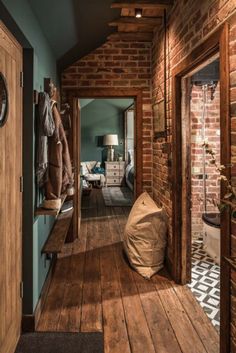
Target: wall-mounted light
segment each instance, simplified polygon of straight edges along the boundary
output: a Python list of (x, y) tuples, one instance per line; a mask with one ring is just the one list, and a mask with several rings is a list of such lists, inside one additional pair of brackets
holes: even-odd
[(142, 9), (138, 8), (136, 8), (135, 11), (135, 17), (137, 18), (141, 18), (142, 16)]

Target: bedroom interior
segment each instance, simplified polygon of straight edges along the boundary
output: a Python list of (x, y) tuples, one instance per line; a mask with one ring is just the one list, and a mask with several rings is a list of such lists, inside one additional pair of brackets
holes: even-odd
[(135, 108), (133, 99), (115, 98), (109, 99), (79, 99), (80, 106), (81, 134), (81, 174), (83, 181), (83, 195), (89, 195), (93, 187), (102, 188), (102, 194), (106, 205), (115, 206), (131, 206), (134, 198), (133, 193), (135, 192), (134, 183), (135, 164), (134, 157), (134, 151), (135, 145), (134, 140), (135, 136), (134, 121)]

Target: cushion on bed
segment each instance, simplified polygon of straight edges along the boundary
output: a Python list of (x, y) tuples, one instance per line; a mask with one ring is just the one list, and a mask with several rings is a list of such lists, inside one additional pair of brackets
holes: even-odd
[(81, 162), (81, 175), (83, 175), (83, 176), (89, 173), (85, 162)]
[(98, 161), (88, 161), (90, 162), (85, 162), (86, 164), (87, 170), (88, 168), (89, 173), (92, 173), (93, 168), (96, 166), (97, 162)]
[(93, 169), (97, 162), (95, 161), (85, 161), (80, 163), (81, 165), (81, 171), (82, 175), (86, 175), (90, 173), (91, 173), (92, 169)]
[(125, 229), (123, 242), (125, 251), (128, 257), (130, 263), (133, 268), (146, 279), (150, 279), (152, 275), (159, 271), (163, 266), (167, 239), (166, 240), (167, 222), (166, 214), (164, 210), (159, 208), (148, 194), (145, 191), (136, 201), (129, 216)]

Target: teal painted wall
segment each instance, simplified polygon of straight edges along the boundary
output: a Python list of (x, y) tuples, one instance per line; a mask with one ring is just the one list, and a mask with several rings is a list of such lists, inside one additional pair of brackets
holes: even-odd
[[(56, 71), (56, 59), (41, 29), (36, 17), (33, 12), (27, 0), (2, 0), (3, 3), (27, 39), (30, 43), (34, 50), (34, 89), (41, 91), (43, 90), (44, 77), (51, 77), (56, 82), (58, 83)], [(32, 254), (27, 254), (28, 258), (33, 262), (27, 265), (33, 267), (33, 275), (26, 288), (31, 288), (24, 293), (26, 305), (24, 305), (25, 310), (24, 314), (28, 314), (33, 313), (36, 305), (50, 265), (50, 261), (46, 260), (44, 255), (41, 255), (42, 247), (47, 238), (54, 221), (53, 217), (46, 217), (42, 216), (34, 219), (34, 215), (30, 210), (29, 217), (32, 222)], [(40, 194), (35, 186), (28, 197), (32, 197), (36, 207), (36, 203), (40, 201), (38, 195)], [(35, 149), (34, 128), (33, 130), (29, 148)], [(31, 166), (30, 164), (28, 168), (34, 171), (34, 160)], [(35, 177), (33, 172), (33, 185), (35, 185)]]
[(39, 90), (43, 90), (43, 77), (52, 77), (56, 83), (57, 79), (55, 57), (41, 29), (37, 19), (32, 10), (27, 0), (1, 0), (6, 7), (30, 43), (34, 50), (34, 85), (35, 89)]
[(124, 110), (130, 106), (133, 102), (133, 99), (96, 99), (91, 101), (81, 100), (82, 109), (81, 110), (81, 161), (98, 160), (96, 161), (104, 162), (105, 156), (105, 150), (103, 145), (102, 147), (102, 137), (106, 134), (118, 134), (119, 146), (114, 147), (116, 153), (124, 154)]

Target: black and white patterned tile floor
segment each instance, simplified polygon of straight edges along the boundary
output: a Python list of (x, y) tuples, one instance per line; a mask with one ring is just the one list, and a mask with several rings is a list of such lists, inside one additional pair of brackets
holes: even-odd
[(219, 331), (220, 323), (220, 266), (215, 263), (212, 258), (207, 255), (203, 248), (203, 243), (201, 238), (194, 241), (192, 245), (192, 282), (189, 286), (194, 295), (211, 321), (214, 327)]

